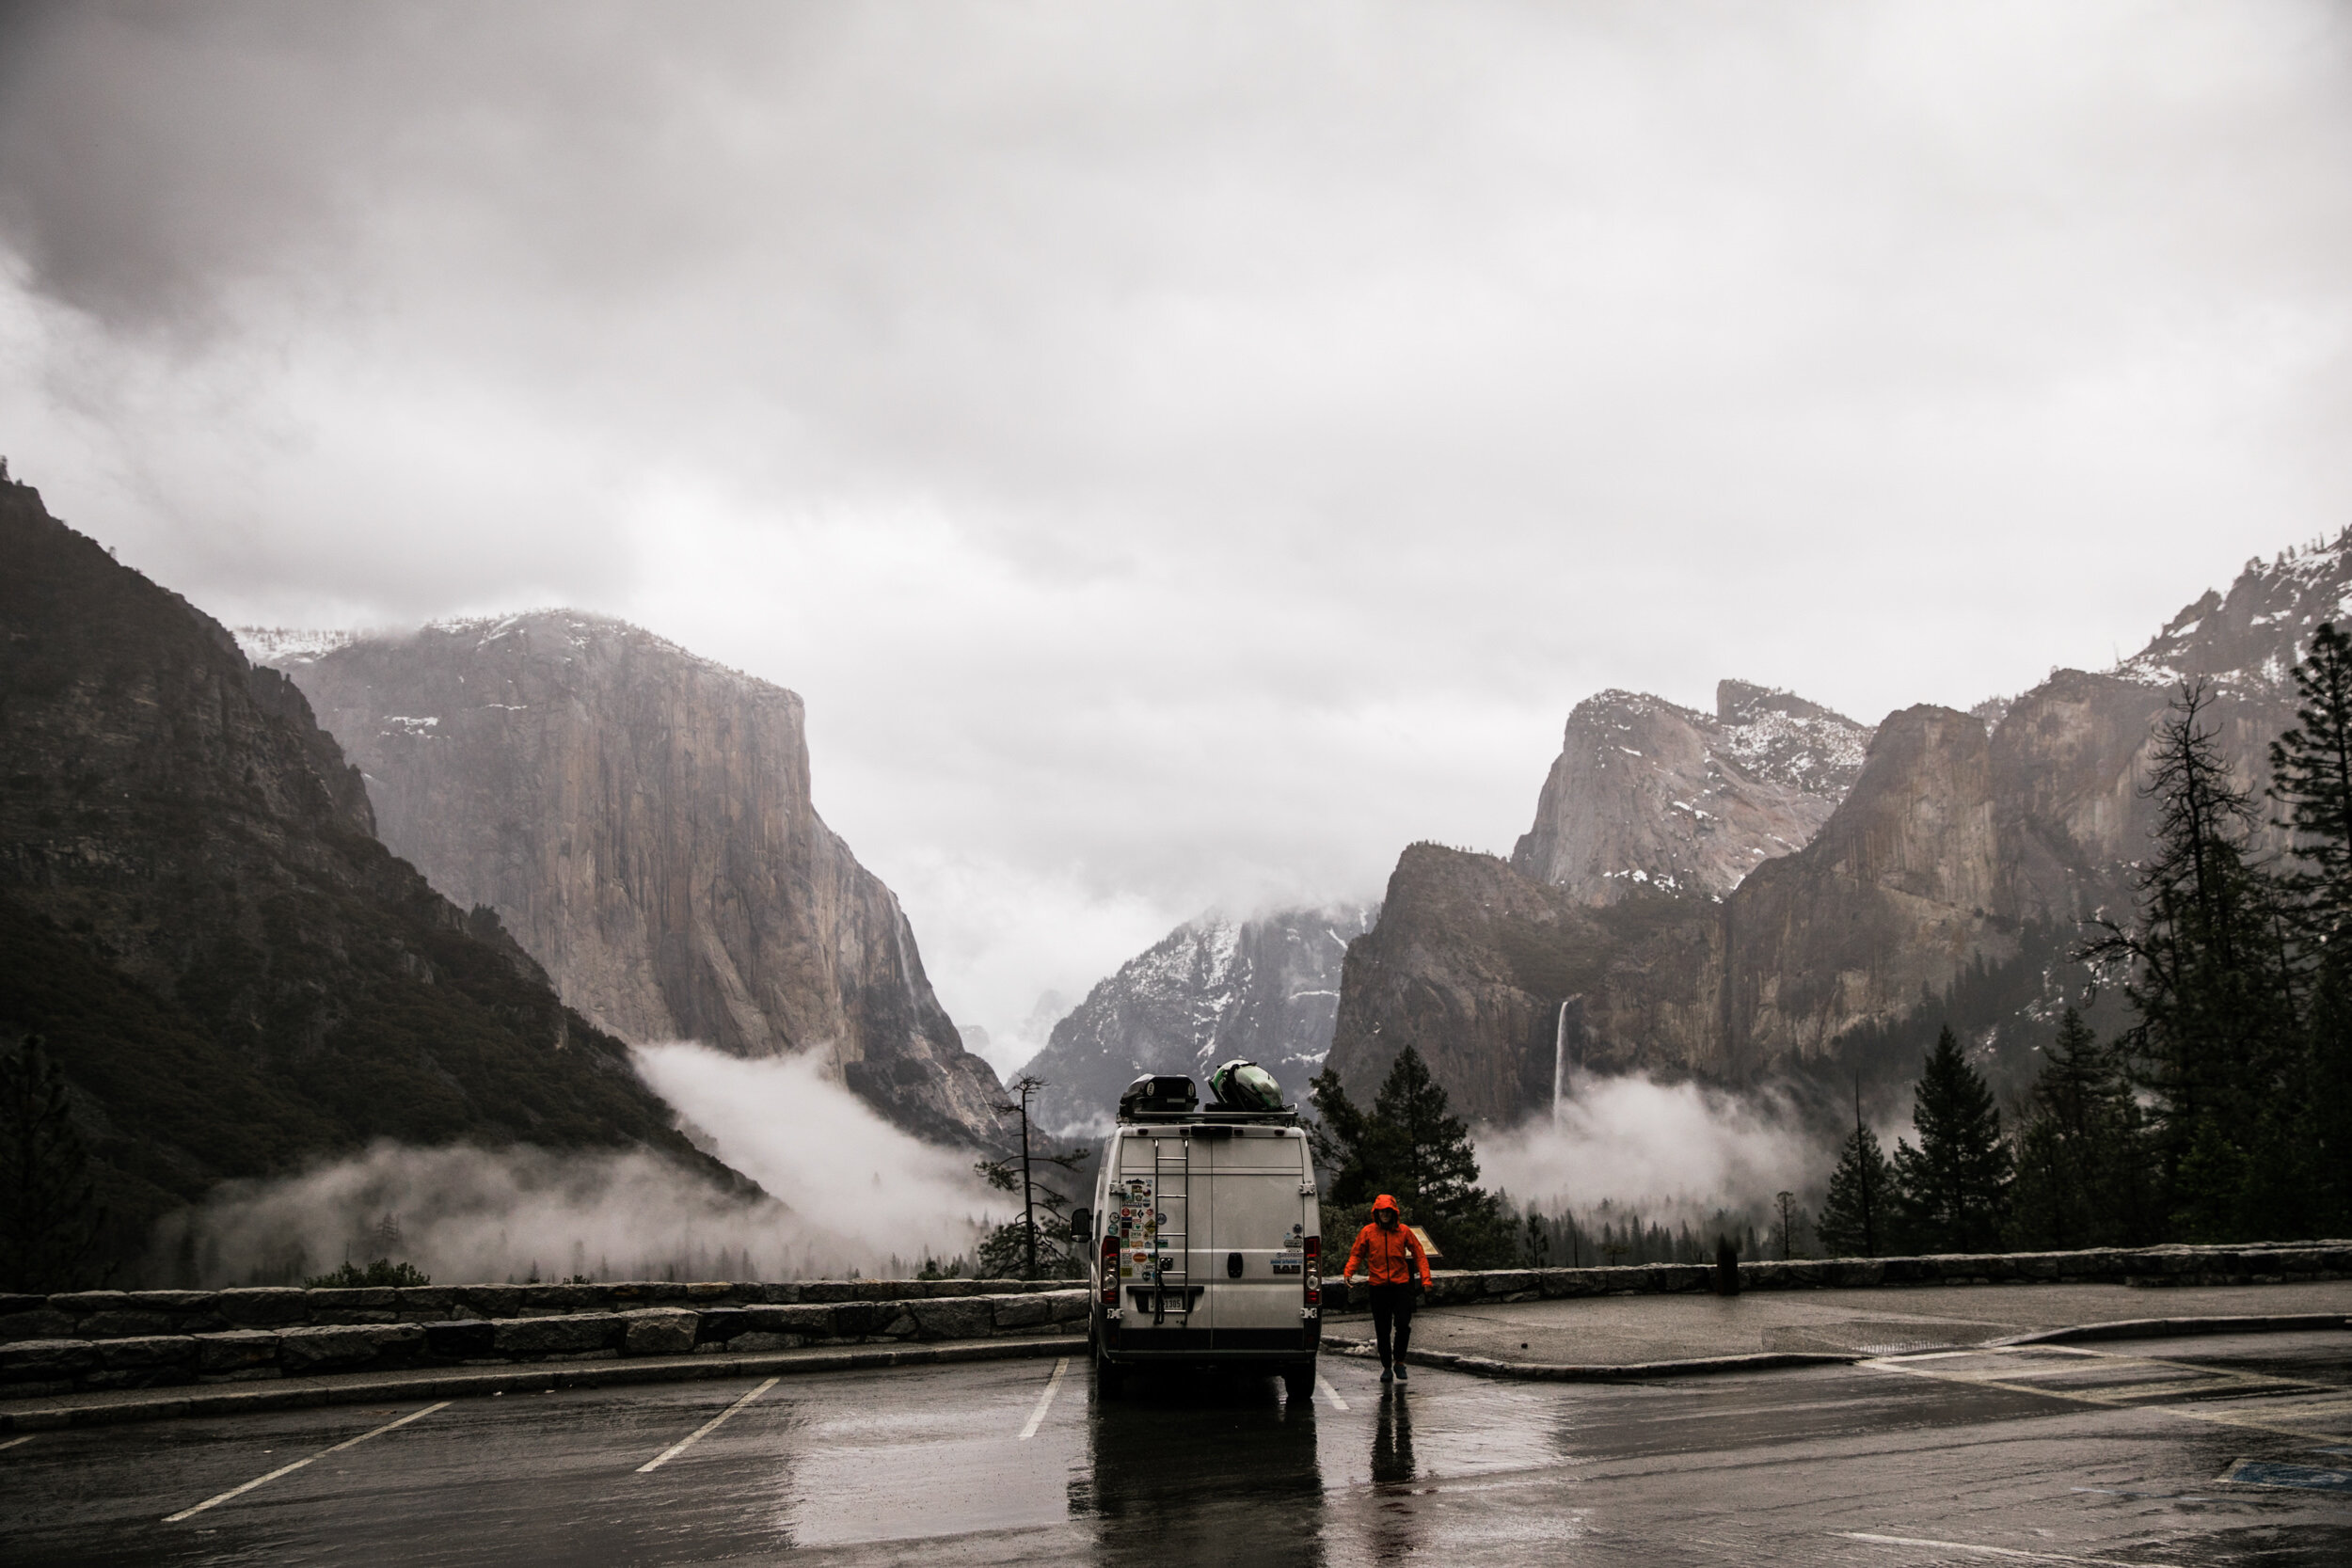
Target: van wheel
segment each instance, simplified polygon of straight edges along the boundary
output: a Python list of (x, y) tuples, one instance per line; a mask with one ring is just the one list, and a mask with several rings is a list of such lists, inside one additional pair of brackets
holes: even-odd
[(1098, 1354), (1094, 1362), (1095, 1378), (1097, 1392), (1103, 1398), (1116, 1398), (1120, 1395), (1123, 1382), (1123, 1370)]
[(1314, 1380), (1314, 1369), (1312, 1363), (1302, 1366), (1285, 1368), (1281, 1374), (1288, 1400), (1294, 1403), (1303, 1403), (1311, 1401)]

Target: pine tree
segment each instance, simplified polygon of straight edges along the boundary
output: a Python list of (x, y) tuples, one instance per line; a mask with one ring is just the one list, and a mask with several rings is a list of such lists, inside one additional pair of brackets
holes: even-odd
[(1967, 1065), (1948, 1026), (1944, 1028), (1915, 1091), (1915, 1124), (1921, 1140), (1917, 1149), (1899, 1140), (1894, 1161), (1904, 1225), (1920, 1250), (1929, 1254), (1992, 1251), (1999, 1243), (2011, 1175), (2011, 1155), (2001, 1135), (1999, 1113), (1982, 1078)]
[(2352, 641), (2330, 622), (2314, 629), (2310, 652), (2293, 670), (2299, 701), (2296, 724), (2270, 747), (2271, 798), (2285, 810), (2278, 824), (2292, 833), (2294, 863), (2280, 882), (2288, 917), (2301, 940), (2310, 986), (2301, 1034), (2302, 1060), (2291, 1067), (2286, 1093), (2292, 1119), (2273, 1110), (2263, 1142), (2274, 1146), (2284, 1133), (2295, 1146), (2283, 1172), (2269, 1168), (2276, 1159), (2266, 1149), (2250, 1170), (2258, 1192), (2248, 1193), (2249, 1209), (2296, 1221), (2280, 1230), (2338, 1235), (2352, 1227)]
[(2225, 1241), (2267, 1228), (2268, 1218), (2251, 1210), (2255, 1150), (2274, 1159), (2301, 1146), (2292, 1135), (2281, 1140), (2275, 1119), (2306, 1051), (2280, 891), (2249, 852), (2255, 814), (2249, 795), (2234, 785), (2209, 715), (2214, 698), (2202, 682), (2188, 683), (2159, 730), (2148, 791), (2159, 804), (2154, 852), (2137, 876), (2137, 921), (2130, 930), (2109, 922), (2083, 956), (2092, 963), (2128, 966), (2125, 992), (2137, 1017), (2124, 1038), (2141, 1083), (2154, 1097), (2153, 1132), (2175, 1228), (2188, 1240)]
[(2011, 1237), (2021, 1247), (2067, 1250), (2097, 1246), (2147, 1244), (2156, 1239), (2153, 1196), (2149, 1185), (2142, 1119), (2119, 1053), (2100, 1042), (2075, 1011), (2069, 1006), (2028, 1099), (2017, 1141), (2017, 1180), (2010, 1193)]
[(1007, 1086), (1014, 1098), (994, 1106), (999, 1116), (1019, 1117), (1018, 1150), (975, 1163), (974, 1170), (997, 1190), (1022, 1195), (1022, 1215), (994, 1228), (978, 1243), (977, 1256), (982, 1274), (991, 1277), (1073, 1277), (1086, 1266), (1071, 1239), (1064, 1214), (1072, 1201), (1039, 1167), (1069, 1173), (1091, 1155), (1088, 1148), (1041, 1148), (1033, 1144), (1028, 1104), (1035, 1094), (1051, 1085), (1025, 1073)]
[(1388, 1174), (1391, 1191), (1409, 1212), (1438, 1213), (1459, 1211), (1480, 1174), (1465, 1122), (1451, 1114), (1448, 1096), (1413, 1046), (1401, 1051), (1374, 1101), (1371, 1161)]
[(1880, 1257), (1892, 1238), (1894, 1215), (1894, 1171), (1873, 1132), (1862, 1121), (1858, 1083), (1855, 1099), (1855, 1125), (1832, 1175), (1815, 1235), (1831, 1257)]
[(2297, 924), (2322, 943), (2352, 928), (2352, 642), (2330, 622), (2315, 629), (2310, 652), (2292, 671), (2298, 696), (2296, 725), (2282, 733), (2269, 750), (2272, 776), (2269, 794), (2285, 811), (2278, 825), (2295, 833), (2297, 865), (2280, 880)]
[(1518, 1238), (1501, 1197), (1477, 1187), (1479, 1169), (1466, 1123), (1450, 1113), (1448, 1097), (1417, 1051), (1408, 1045), (1398, 1056), (1367, 1114), (1353, 1104), (1335, 1074), (1328, 1068), (1312, 1081), (1310, 1091), (1322, 1120), (1312, 1132), (1318, 1161), (1332, 1173), (1329, 1196), (1336, 1206), (1364, 1202), (1385, 1191), (1396, 1196), (1409, 1222), (1427, 1226), (1441, 1244), (1451, 1267), (1506, 1266), (1518, 1252)]
[(1327, 1174), (1325, 1201), (1337, 1206), (1366, 1204), (1380, 1192), (1368, 1164), (1368, 1117), (1352, 1101), (1335, 1069), (1327, 1065), (1310, 1081), (1310, 1100), (1317, 1113), (1317, 1119), (1309, 1124), (1309, 1138), (1317, 1164)]
[(72, 1290), (87, 1282), (104, 1214), (97, 1202), (90, 1159), (72, 1120), (67, 1085), (38, 1035), (24, 1038), (16, 1050), (0, 1053), (0, 1290), (43, 1292)]
[(2352, 947), (2335, 943), (2321, 958), (2311, 994), (2308, 1026), (2307, 1104), (2312, 1228), (2320, 1235), (2340, 1236), (2352, 1232)]

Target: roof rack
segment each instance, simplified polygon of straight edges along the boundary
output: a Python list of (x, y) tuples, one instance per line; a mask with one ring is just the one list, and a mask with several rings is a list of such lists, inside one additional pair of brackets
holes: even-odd
[(1117, 1118), (1120, 1124), (1273, 1125), (1281, 1126), (1297, 1125), (1298, 1110), (1295, 1105), (1274, 1110), (1242, 1110), (1212, 1106), (1182, 1111), (1121, 1110)]

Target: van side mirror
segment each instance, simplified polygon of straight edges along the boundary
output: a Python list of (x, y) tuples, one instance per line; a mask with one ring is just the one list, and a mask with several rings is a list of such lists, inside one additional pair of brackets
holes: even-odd
[(1082, 1207), (1073, 1211), (1071, 1221), (1071, 1239), (1074, 1242), (1085, 1242), (1090, 1239), (1092, 1225), (1092, 1214), (1089, 1209)]

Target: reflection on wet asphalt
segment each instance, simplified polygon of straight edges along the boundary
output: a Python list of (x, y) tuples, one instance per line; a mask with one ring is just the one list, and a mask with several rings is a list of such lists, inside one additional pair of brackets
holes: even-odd
[[(2352, 1562), (2352, 1344), (2343, 1334), (2087, 1349), (2020, 1349), (1647, 1386), (1507, 1384), (1422, 1370), (1405, 1387), (1382, 1387), (1371, 1363), (1327, 1356), (1328, 1393), (1294, 1404), (1275, 1379), (1200, 1374), (1135, 1378), (1119, 1400), (1099, 1400), (1080, 1360), (1049, 1397), (1051, 1360), (787, 1378), (647, 1474), (639, 1469), (742, 1399), (752, 1381), (461, 1400), (351, 1449), (322, 1452), (427, 1402), (51, 1433), (0, 1452), (0, 1561), (10, 1563), (347, 1563), (1027, 1562), (1366, 1564), (1414, 1559), (1458, 1562), (1925, 1564), (1986, 1560), (2175, 1564)], [(320, 1457), (180, 1525), (163, 1517), (312, 1454)]]

